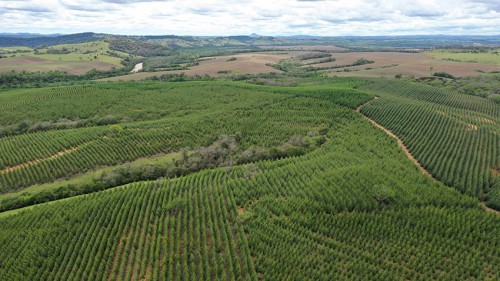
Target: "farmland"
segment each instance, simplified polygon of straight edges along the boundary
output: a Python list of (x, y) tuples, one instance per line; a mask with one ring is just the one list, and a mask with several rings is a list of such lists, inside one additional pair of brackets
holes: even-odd
[(428, 53), (434, 58), (444, 60), (461, 62), (482, 63), (486, 63), (500, 65), (500, 55), (498, 49), (489, 51), (477, 52), (472, 52), (472, 50), (459, 50), (455, 51), (451, 50), (439, 49)]
[(127, 54), (114, 51), (110, 51), (108, 43), (102, 42), (92, 42), (76, 44), (66, 44), (34, 49), (18, 47), (0, 48), (0, 54), (4, 53), (3, 58), (0, 59), (0, 72), (19, 71), (55, 71), (53, 70), (65, 71), (72, 74), (83, 74), (93, 69), (102, 70), (108, 70), (123, 67), (121, 60), (129, 55)]
[(363, 108), (362, 112), (400, 136), (408, 146), (410, 151), (428, 171), (448, 185), (456, 188), (462, 192), (487, 201), (492, 206), (500, 210), (500, 183), (497, 171), (500, 159), (499, 144), (500, 124), (498, 106), (494, 102), (478, 97), (461, 95), (450, 91), (438, 90), (431, 87), (408, 83), (396, 83), (392, 81), (373, 83), (369, 88), (380, 95), (379, 99)]
[[(306, 48), (303, 46), (295, 48), (286, 48), (281, 52), (258, 52), (244, 53), (228, 56), (220, 56), (201, 60), (199, 65), (191, 66), (184, 70), (145, 72), (103, 79), (107, 81), (117, 81), (142, 80), (149, 77), (160, 76), (166, 74), (207, 75), (218, 77), (231, 75), (267, 73), (279, 73), (283, 71), (270, 67), (282, 61), (296, 60), (305, 54), (331, 54), (332, 61), (323, 62), (319, 58), (301, 62), (305, 71), (311, 71), (315, 70), (333, 76), (376, 77), (383, 77), (392, 78), (397, 74), (407, 77), (424, 77), (431, 76), (437, 72), (445, 72), (458, 77), (478, 75), (482, 72), (493, 72), (500, 71), (500, 66), (495, 64), (494, 61), (483, 60), (474, 62), (442, 60), (430, 54), (421, 52), (417, 53), (397, 52), (347, 52), (335, 48), (329, 49), (324, 46), (310, 46)], [(370, 64), (354, 65), (359, 59), (374, 61)]]
[(423, 53), (379, 52), (353, 52), (351, 53), (342, 53), (334, 54), (336, 61), (332, 63), (313, 65), (317, 67), (325, 67), (339, 65), (351, 64), (359, 58), (363, 58), (374, 61), (374, 64), (367, 65), (353, 66), (329, 70), (332, 75), (372, 77), (393, 77), (397, 74), (401, 74), (404, 76), (418, 76), (416, 77), (430, 76), (435, 72), (443, 72), (450, 73), (458, 77), (463, 76), (474, 76), (479, 74), (478, 70), (483, 72), (496, 71), (500, 70), (499, 66), (489, 63), (474, 63), (447, 61), (434, 59), (430, 55)]
[[(4, 137), (0, 138), (1, 158), (2, 207), (15, 208), (22, 202), (48, 202), (0, 216), (0, 279), (83, 280), (167, 280), (350, 279), (390, 279), (397, 275), (405, 279), (462, 279), (495, 280), (500, 277), (499, 243), (500, 220), (497, 214), (486, 212), (478, 201), (483, 200), (492, 208), (497, 208), (498, 175), (494, 172), (498, 166), (498, 105), (485, 99), (452, 92), (435, 93), (433, 87), (405, 82), (348, 78), (303, 79), (298, 87), (259, 86), (246, 83), (221, 81), (199, 82), (115, 82), (36, 89), (20, 89), (1, 92), (2, 109), (0, 119)], [(366, 114), (398, 135), (433, 177), (423, 174), (386, 133), (367, 122), (361, 114)], [(422, 135), (433, 135), (421, 128), (436, 129), (435, 139), (452, 144), (448, 150), (437, 144), (429, 145), (422, 141)], [(402, 119), (395, 108), (412, 115)], [(475, 159), (471, 170), (463, 163)], [(353, 110), (364, 103), (360, 114)]]
[(232, 74), (251, 74), (268, 73), (272, 72), (279, 73), (280, 71), (269, 66), (269, 64), (274, 64), (283, 59), (287, 59), (305, 52), (282, 53), (278, 52), (271, 53), (267, 52), (261, 53), (249, 53), (237, 54), (229, 56), (223, 56), (204, 58), (200, 61), (199, 65), (190, 67), (188, 70), (162, 71), (152, 72), (145, 72), (103, 79), (106, 81), (118, 81), (141, 80), (148, 77), (159, 76), (165, 74), (175, 74), (184, 73), (188, 75), (203, 75), (218, 76)]
[[(500, 280), (500, 98), (498, 64), (487, 56), (494, 55), (496, 37), (443, 37), (441, 42), (463, 42), (464, 48), (439, 48), (433, 44), (434, 36), (384, 37), (307, 37), (220, 36), (130, 36), (84, 33), (71, 35), (21, 38), (13, 37), (0, 43), (0, 83), (0, 281), (23, 280), (490, 280)], [(144, 66), (136, 73), (130, 73), (136, 63)], [(41, 72), (10, 72), (18, 69)]]

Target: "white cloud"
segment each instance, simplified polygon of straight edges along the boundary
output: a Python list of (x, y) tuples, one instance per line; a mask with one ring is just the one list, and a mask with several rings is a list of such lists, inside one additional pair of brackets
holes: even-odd
[(441, 2), (430, 0), (259, 0), (238, 1), (234, 0), (162, 0), (28, 0), (24, 1), (0, 0), (0, 32), (15, 32), (68, 33), (88, 31), (124, 34), (232, 35), (256, 33), (270, 35), (304, 34), (309, 35), (371, 35), (434, 34), (498, 34), (497, 28), (500, 24), (500, 6), (497, 0), (450, 0)]

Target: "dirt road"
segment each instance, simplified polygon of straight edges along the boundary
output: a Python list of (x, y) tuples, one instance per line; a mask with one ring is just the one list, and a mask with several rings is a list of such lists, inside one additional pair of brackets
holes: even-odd
[[(403, 150), (406, 155), (419, 169), (422, 173), (428, 176), (433, 177), (431, 173), (428, 172), (410, 152), (401, 139), (398, 137), (391, 131), (379, 124), (375, 121), (368, 117), (362, 114), (365, 119), (366, 119), (376, 127), (381, 129), (387, 134), (395, 139), (396, 139), (398, 146)], [(362, 108), (370, 103), (375, 102), (378, 98), (376, 95), (375, 98), (357, 107), (354, 111), (361, 113)], [(489, 212), (493, 213), (500, 214), (500, 211), (487, 207), (485, 203), (481, 201), (481, 205)]]

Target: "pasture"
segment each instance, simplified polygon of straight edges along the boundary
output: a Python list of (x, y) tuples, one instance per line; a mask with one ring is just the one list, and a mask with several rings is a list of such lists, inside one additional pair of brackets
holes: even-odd
[(128, 54), (110, 50), (108, 43), (101, 41), (92, 42), (77, 44), (66, 44), (49, 47), (33, 49), (24, 47), (18, 47), (2, 48), (6, 54), (0, 60), (0, 72), (19, 71), (27, 71), (31, 72), (38, 71), (65, 71), (71, 74), (83, 74), (92, 69), (103, 70), (108, 70), (123, 67), (121, 60), (129, 55)]
[(438, 49), (432, 51), (428, 53), (434, 58), (436, 59), (453, 61), (475, 63), (480, 63), (500, 65), (500, 55), (499, 53), (500, 49), (494, 50), (496, 51), (480, 52), (476, 53), (472, 52), (461, 51), (457, 51), (442, 49)]
[(358, 59), (363, 58), (374, 61), (374, 64), (347, 67), (328, 70), (332, 75), (366, 77), (388, 77), (392, 78), (397, 74), (401, 74), (404, 76), (424, 77), (429, 76), (436, 72), (446, 72), (458, 77), (479, 75), (481, 70), (482, 72), (500, 71), (500, 66), (490, 63), (478, 63), (458, 62), (435, 59), (431, 55), (424, 53), (381, 52), (352, 52), (348, 53), (336, 53), (332, 56), (337, 60), (334, 62), (312, 65), (316, 67), (325, 67), (349, 64), (354, 62)]
[(159, 76), (165, 74), (175, 74), (184, 73), (188, 75), (199, 75), (222, 76), (230, 74), (248, 74), (269, 73), (273, 72), (280, 73), (281, 71), (275, 69), (267, 64), (277, 64), (280, 60), (290, 58), (294, 56), (302, 54), (304, 52), (256, 52), (254, 53), (247, 53), (223, 56), (205, 58), (199, 59), (199, 65), (193, 66), (186, 70), (147, 72), (143, 72), (103, 79), (105, 81), (116, 81), (141, 80), (148, 77)]
[[(322, 59), (312, 59), (300, 61), (304, 69), (315, 70), (327, 73), (332, 76), (375, 77), (385, 77), (392, 78), (396, 75), (400, 74), (406, 77), (426, 77), (431, 76), (436, 72), (447, 72), (457, 77), (468, 76), (474, 76), (484, 72), (500, 71), (500, 66), (493, 63), (475, 62), (461, 62), (437, 59), (426, 53), (386, 52), (334, 52), (330, 54), (334, 61), (320, 63)], [(166, 74), (207, 75), (218, 77), (230, 75), (245, 74), (274, 73), (283, 72), (270, 66), (285, 60), (293, 60), (305, 54), (326, 54), (322, 52), (315, 52), (313, 47), (320, 46), (308, 46), (312, 48), (302, 47), (295, 50), (284, 50), (280, 52), (254, 52), (200, 59), (199, 65), (192, 66), (185, 70), (144, 72), (102, 79), (106, 81), (117, 81), (140, 80), (150, 77)], [(351, 65), (360, 59), (365, 59), (375, 62), (370, 64), (358, 65)], [(328, 50), (328, 46), (324, 46), (323, 50)]]

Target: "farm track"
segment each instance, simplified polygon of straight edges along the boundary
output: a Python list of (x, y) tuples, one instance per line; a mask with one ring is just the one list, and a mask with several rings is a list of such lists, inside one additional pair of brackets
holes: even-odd
[(38, 164), (43, 161), (52, 160), (74, 152), (75, 151), (93, 142), (94, 141), (90, 141), (74, 147), (73, 147), (66, 149), (63, 150), (45, 158), (36, 159), (10, 167), (5, 167), (4, 169), (0, 170), (0, 174), (6, 174), (13, 171)]
[(66, 149), (48, 157), (40, 159), (37, 159), (20, 164), (11, 167), (7, 167), (2, 170), (0, 170), (0, 174), (5, 174), (22, 168), (35, 165), (43, 161), (55, 159), (64, 155), (67, 154), (71, 153), (78, 149), (78, 147), (71, 147), (73, 148)]
[[(361, 113), (363, 107), (369, 104), (374, 102), (380, 98), (375, 95), (375, 98), (365, 103), (358, 106), (355, 111), (362, 114), (363, 117), (375, 126), (380, 129), (393, 138), (397, 141), (398, 145), (404, 152), (411, 162), (413, 162), (419, 169), (422, 173), (435, 179), (432, 174), (425, 169), (420, 163), (411, 153), (408, 148), (401, 139), (388, 129), (384, 127), (372, 119), (365, 115)], [(487, 206), (485, 202), (480, 202), (481, 206), (488, 212), (498, 214), (500, 214), (500, 211), (491, 208)]]

